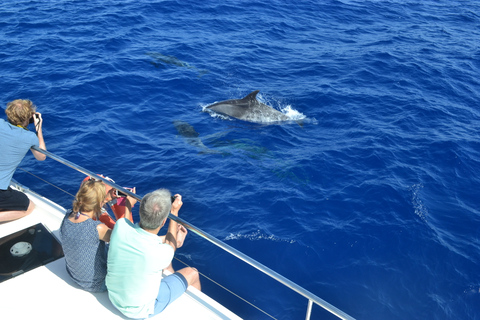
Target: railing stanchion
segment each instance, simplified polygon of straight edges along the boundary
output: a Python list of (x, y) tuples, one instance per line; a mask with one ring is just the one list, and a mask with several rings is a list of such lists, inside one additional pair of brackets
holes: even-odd
[(310, 320), (311, 312), (313, 304), (313, 301), (309, 299), (308, 302), (306, 317), (306, 320)]

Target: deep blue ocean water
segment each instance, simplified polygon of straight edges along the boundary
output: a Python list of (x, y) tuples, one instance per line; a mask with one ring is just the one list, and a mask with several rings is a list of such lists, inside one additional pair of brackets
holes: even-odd
[[(87, 1), (52, 1), (3, 1), (0, 5), (0, 104), (19, 98), (32, 99), (44, 117), (44, 135), (48, 150), (85, 168), (114, 178), (118, 184), (136, 188), (141, 195), (163, 186), (185, 197), (181, 217), (295, 282), (357, 319), (480, 319), (480, 141), (480, 1), (271, 1)], [(191, 233), (177, 257), (279, 319), (304, 319), (307, 300), (277, 285)], [(68, 208), (71, 204), (71, 196), (32, 176), (29, 172), (74, 195), (84, 176), (49, 159), (39, 163), (29, 154), (13, 178)], [(258, 88), (262, 102), (304, 121), (257, 125), (201, 112), (205, 106), (217, 101), (240, 98)], [(246, 319), (271, 319), (204, 280), (204, 290)], [(199, 134), (199, 141), (187, 140), (177, 132), (173, 121), (188, 122)], [(311, 319), (335, 319), (316, 306)]]

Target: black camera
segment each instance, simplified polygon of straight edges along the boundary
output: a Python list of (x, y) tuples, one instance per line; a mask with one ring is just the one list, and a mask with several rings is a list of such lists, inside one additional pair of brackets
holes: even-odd
[(30, 124), (34, 123), (35, 118), (36, 120), (37, 115), (35, 114), (33, 114), (29, 121), (29, 125)]
[(171, 196), (171, 203), (173, 203), (175, 201), (176, 197), (177, 196)]
[[(128, 195), (116, 189), (115, 190), (115, 195), (118, 197), (127, 197)], [(132, 188), (124, 187), (124, 189), (129, 190), (127, 191), (133, 192), (134, 189)]]

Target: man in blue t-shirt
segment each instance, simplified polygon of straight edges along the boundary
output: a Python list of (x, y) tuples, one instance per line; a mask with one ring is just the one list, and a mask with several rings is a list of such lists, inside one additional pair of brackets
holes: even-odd
[[(24, 193), (15, 190), (10, 187), (10, 183), (13, 175), (17, 167), (28, 151), (30, 149), (37, 160), (42, 161), (47, 157), (44, 154), (32, 149), (33, 146), (46, 150), (42, 129), (43, 120), (41, 114), (37, 112), (35, 107), (30, 100), (24, 100), (18, 99), (8, 103), (5, 112), (8, 119), (8, 123), (0, 118), (0, 223), (6, 222), (18, 219), (27, 215), (32, 212), (35, 206)], [(36, 132), (30, 132), (27, 128), (30, 123), (34, 123)]]
[[(157, 236), (158, 233), (167, 220), (169, 212), (178, 217), (179, 208), (183, 205), (181, 196), (177, 194), (173, 203), (170, 191), (163, 189), (159, 189), (144, 196), (141, 202), (139, 211), (140, 219), (139, 224), (132, 224), (126, 217), (118, 220), (112, 232), (108, 254), (106, 284), (110, 300), (116, 308), (128, 317), (137, 319), (150, 317), (161, 312), (172, 302), (183, 294), (189, 285), (201, 291), (199, 275), (197, 269), (188, 267), (174, 273), (171, 263), (176, 249), (182, 246), (187, 232), (185, 228), (171, 219), (166, 236)], [(162, 269), (169, 270), (172, 274), (162, 279)]]

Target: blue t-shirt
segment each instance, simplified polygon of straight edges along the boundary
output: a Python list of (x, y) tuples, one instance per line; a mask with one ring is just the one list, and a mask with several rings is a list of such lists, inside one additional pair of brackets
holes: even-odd
[(161, 238), (144, 230), (137, 224), (132, 224), (129, 220), (122, 218), (117, 221), (111, 236), (108, 257), (108, 270), (106, 281), (109, 297), (114, 306), (127, 316), (131, 318), (146, 318), (154, 312), (155, 301), (158, 295), (162, 276), (162, 270), (170, 265), (174, 255), (174, 249), (169, 245), (161, 242)]
[(92, 292), (101, 292), (106, 290), (105, 281), (107, 270), (107, 256), (105, 242), (99, 239), (97, 227), (102, 222), (89, 219), (79, 223), (72, 222), (68, 218), (72, 211), (70, 209), (66, 214), (60, 228), (61, 241), (65, 257), (67, 271), (71, 277), (82, 289)]
[(2, 119), (0, 119), (0, 189), (3, 190), (7, 189), (11, 181), (13, 175), (16, 169), (28, 151), (33, 146), (39, 146), (39, 140), (35, 133), (16, 126), (14, 126)]

